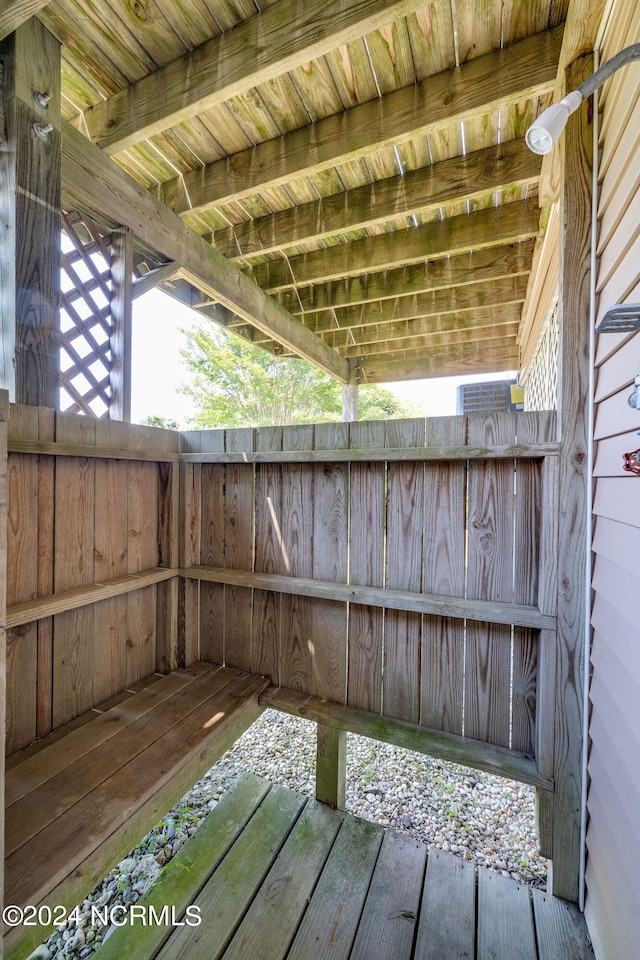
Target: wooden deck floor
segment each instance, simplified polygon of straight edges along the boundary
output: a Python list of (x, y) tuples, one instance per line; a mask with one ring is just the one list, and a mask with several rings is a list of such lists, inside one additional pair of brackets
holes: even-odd
[(585, 922), (575, 907), (462, 860), (365, 821), (339, 812), (249, 774), (222, 801), (164, 871), (160, 882), (140, 904), (155, 909), (157, 916), (167, 904), (181, 918), (187, 906), (199, 908), (200, 925), (133, 924), (120, 927), (98, 951), (97, 960), (219, 960), (433, 960), (587, 960), (593, 956), (588, 946)]

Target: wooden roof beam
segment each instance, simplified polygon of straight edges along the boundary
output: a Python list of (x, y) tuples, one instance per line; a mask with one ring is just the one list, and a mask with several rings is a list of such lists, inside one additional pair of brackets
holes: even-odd
[(163, 67), (83, 113), (90, 138), (111, 155), (217, 106), (229, 99), (302, 65), (416, 10), (424, 5), (424, 0), (281, 0), (274, 5), (242, 22), (234, 28), (206, 42), (184, 57)]
[(165, 257), (180, 264), (183, 276), (226, 308), (331, 375), (346, 383), (349, 375), (347, 362), (295, 319), (189, 227), (72, 126), (62, 121), (62, 179), (64, 196), (81, 209), (104, 216), (132, 229), (139, 240)]
[(430, 261), (322, 283), (293, 290), (283, 290), (277, 294), (277, 301), (293, 314), (307, 314), (363, 304), (371, 304), (377, 309), (377, 301), (392, 299), (456, 287), (460, 295), (463, 286), (483, 281), (496, 281), (506, 278), (529, 273), (534, 247), (534, 240), (526, 240), (518, 243), (475, 251), (444, 259)]
[(359, 383), (382, 383), (395, 381), (485, 373), (492, 373), (517, 369), (517, 346), (494, 346), (488, 349), (481, 344), (473, 344), (469, 351), (463, 354), (459, 350), (457, 355), (444, 356), (440, 355), (405, 358), (389, 360), (384, 356), (380, 358), (367, 358), (359, 364)]
[(315, 174), (341, 163), (354, 160), (374, 151), (402, 143), (433, 132), (443, 125), (451, 124), (550, 92), (554, 85), (562, 39), (562, 26), (515, 43), (503, 49), (477, 58), (463, 65), (372, 100), (163, 183), (156, 188), (158, 198), (176, 212), (185, 215), (239, 200), (262, 190), (271, 189), (299, 176)]
[(354, 357), (365, 363), (368, 357), (384, 356), (391, 360), (401, 357), (410, 360), (419, 358), (421, 353), (426, 353), (430, 356), (450, 351), (454, 354), (460, 348), (477, 348), (481, 345), (483, 350), (497, 346), (502, 347), (513, 345), (518, 331), (518, 321), (516, 316), (515, 322), (496, 326), (492, 324), (473, 330), (464, 329), (449, 333), (426, 333), (418, 337), (410, 337), (405, 340), (392, 340), (386, 343), (355, 344), (340, 351), (344, 357)]
[(0, 41), (17, 29), (20, 25), (33, 16), (35, 16), (51, 0), (0, 0)]
[(322, 332), (322, 341), (337, 349), (368, 343), (382, 342), (435, 333), (456, 332), (460, 330), (473, 330), (493, 324), (498, 326), (519, 321), (521, 302), (492, 304), (470, 312), (451, 311), (432, 316), (417, 316), (409, 319), (331, 331)]
[(463, 200), (479, 200), (501, 188), (538, 183), (542, 158), (530, 151), (523, 139), (512, 141), (376, 182), (217, 231), (213, 235), (214, 244), (228, 259), (235, 260), (258, 253), (271, 253), (280, 251), (308, 241), (323, 239), (347, 231), (379, 225), (399, 217), (431, 212), (443, 204)]
[(528, 200), (432, 222), (420, 226), (367, 238), (347, 244), (342, 243), (285, 260), (279, 260), (259, 264), (253, 268), (252, 275), (263, 290), (273, 291), (384, 269), (388, 267), (444, 257), (530, 238), (537, 234), (539, 217), (536, 202)]
[(361, 333), (375, 327), (380, 329), (418, 319), (433, 324), (448, 314), (454, 314), (459, 318), (458, 325), (473, 321), (477, 312), (486, 308), (492, 309), (496, 306), (523, 302), (526, 294), (528, 278), (527, 273), (493, 282), (484, 282), (432, 291), (426, 293), (315, 313), (303, 318), (305, 325), (326, 342), (336, 347), (346, 342), (340, 336), (349, 336), (347, 332), (355, 330)]

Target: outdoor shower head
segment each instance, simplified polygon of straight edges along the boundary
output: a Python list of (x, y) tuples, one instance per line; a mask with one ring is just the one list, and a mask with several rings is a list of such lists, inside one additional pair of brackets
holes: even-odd
[(550, 151), (561, 135), (569, 117), (587, 97), (588, 97), (622, 66), (635, 60), (640, 60), (640, 42), (619, 52), (574, 91), (570, 93), (558, 103), (552, 105), (542, 113), (527, 131), (525, 137), (528, 147), (537, 154), (546, 154)]

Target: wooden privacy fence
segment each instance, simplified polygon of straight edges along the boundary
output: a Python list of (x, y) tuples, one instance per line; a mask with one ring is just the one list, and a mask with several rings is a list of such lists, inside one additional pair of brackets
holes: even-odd
[(528, 413), (223, 431), (183, 434), (181, 454), (183, 617), (187, 658), (197, 656), (267, 676), (292, 694), (291, 710), (307, 696), (386, 718), (425, 732), (424, 746), (451, 756), (549, 788), (552, 784), (557, 468), (554, 413)]
[(516, 778), (541, 788), (542, 842), (554, 787), (554, 749), (561, 754), (563, 724), (556, 722), (557, 478), (560, 446), (555, 442), (555, 414), (542, 413), (177, 433), (29, 407), (11, 407), (8, 468), (7, 750), (11, 753), (152, 674), (203, 659), (269, 677), (274, 685), (262, 702), (316, 719), (324, 728), (347, 729)]
[(11, 405), (9, 424), (7, 535), (7, 753), (11, 753), (159, 669), (165, 672), (176, 664), (177, 468), (178, 434), (36, 407)]

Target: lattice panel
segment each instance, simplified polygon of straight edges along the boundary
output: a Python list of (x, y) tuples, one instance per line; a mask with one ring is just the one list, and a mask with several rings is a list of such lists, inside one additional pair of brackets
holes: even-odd
[(112, 321), (110, 308), (112, 299), (110, 238), (108, 233), (86, 216), (75, 211), (62, 211), (63, 230), (61, 263), (60, 346), (60, 410), (102, 417), (108, 416), (111, 392), (110, 381)]
[(526, 411), (557, 410), (558, 374), (558, 355), (559, 331), (558, 312), (556, 307), (549, 317), (542, 330), (533, 356), (525, 371), (519, 377), (520, 384), (524, 387), (525, 397), (524, 402)]

